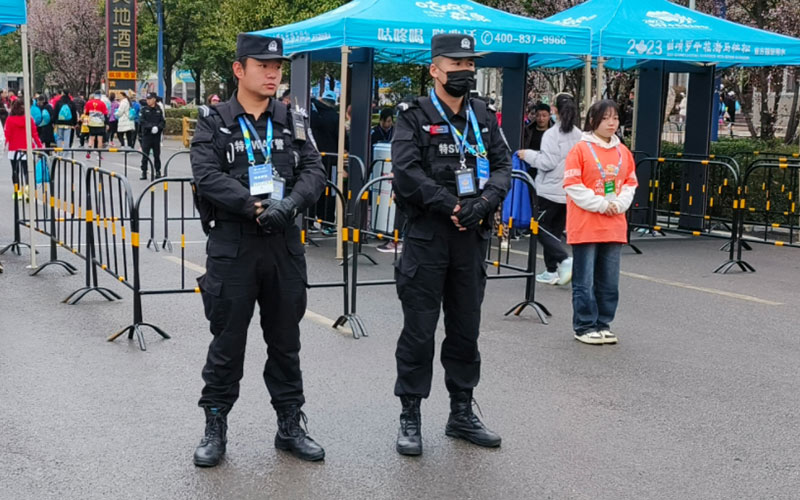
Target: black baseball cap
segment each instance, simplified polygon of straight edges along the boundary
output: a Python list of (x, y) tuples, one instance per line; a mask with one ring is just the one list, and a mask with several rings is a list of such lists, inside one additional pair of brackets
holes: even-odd
[(146, 96), (146, 99), (157, 99), (158, 96), (157, 93), (153, 92), (149, 92)]
[(283, 48), (282, 39), (244, 33), (240, 33), (237, 37), (236, 59), (238, 60), (246, 57), (261, 60), (275, 60), (288, 61), (291, 59), (283, 55)]
[(483, 53), (475, 53), (475, 41), (473, 37), (469, 35), (453, 34), (436, 34), (431, 40), (431, 47), (432, 57), (444, 56), (452, 59), (479, 58), (483, 57)]

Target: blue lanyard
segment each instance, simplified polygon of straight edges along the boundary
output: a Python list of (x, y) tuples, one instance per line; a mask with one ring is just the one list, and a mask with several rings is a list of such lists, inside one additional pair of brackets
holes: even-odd
[[(452, 125), (438, 99), (433, 89), (430, 93), (431, 100), (434, 106), (448, 125), (455, 141), (459, 148), (462, 164), (464, 161), (464, 150), (477, 157), (480, 156), (486, 156), (486, 152), (477, 120), (468, 101), (466, 102), (467, 108), (467, 124), (463, 133), (459, 131)], [(467, 142), (470, 122), (472, 125), (478, 149), (477, 151)]]
[[(587, 144), (593, 156), (601, 175), (601, 179), (605, 182), (606, 176), (605, 170), (604, 170), (596, 152), (591, 143), (587, 141)], [(622, 155), (620, 150), (619, 145), (615, 146), (619, 156), (618, 164), (614, 173), (614, 178), (616, 178), (619, 173), (622, 163)]]
[[(249, 121), (240, 115), (238, 119), (244, 139), (245, 147), (249, 162), (251, 165), (255, 165), (255, 159), (252, 145), (251, 132), (253, 137), (260, 142), (260, 138), (255, 128)], [(273, 125), (270, 117), (267, 118), (266, 142), (262, 144), (262, 151), (265, 157), (265, 163), (270, 163), (271, 159), (271, 145), (273, 138)]]

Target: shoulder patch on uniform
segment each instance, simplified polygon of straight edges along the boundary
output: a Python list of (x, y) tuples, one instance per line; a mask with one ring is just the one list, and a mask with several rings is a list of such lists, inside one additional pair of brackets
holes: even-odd
[(497, 108), (492, 104), (488, 104), (487, 107), (489, 110), (496, 113), (497, 112)]
[(232, 133), (231, 130), (226, 127), (220, 127), (219, 130), (223, 133), (229, 135)]
[(410, 106), (409, 105), (408, 103), (399, 103), (397, 107), (400, 112), (403, 112), (408, 110)]
[(206, 105), (201, 105), (198, 109), (200, 114), (204, 117), (208, 117), (210, 114), (210, 110), (208, 106)]

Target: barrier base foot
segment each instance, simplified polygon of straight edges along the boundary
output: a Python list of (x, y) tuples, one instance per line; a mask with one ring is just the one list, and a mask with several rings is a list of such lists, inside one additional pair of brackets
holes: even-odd
[(128, 338), (131, 339), (135, 336), (141, 351), (146, 351), (146, 346), (143, 333), (142, 328), (146, 326), (151, 328), (163, 338), (168, 339), (172, 338), (168, 334), (155, 325), (143, 322), (141, 323), (137, 323), (130, 325), (123, 329), (108, 337), (107, 341), (112, 342), (124, 334), (128, 332)]
[(744, 261), (740, 260), (729, 260), (717, 267), (713, 272), (725, 274), (735, 267), (733, 266), (738, 266), (742, 272), (756, 272), (755, 268), (748, 263)]
[(72, 293), (65, 299), (61, 302), (71, 305), (77, 304), (84, 296), (93, 291), (97, 292), (109, 301), (122, 300), (121, 296), (109, 289), (102, 287), (92, 286), (94, 287), (84, 287)]
[(163, 239), (161, 246), (162, 248), (170, 253), (174, 252), (173, 251), (173, 246), (171, 241), (166, 239), (164, 241)]
[(146, 247), (146, 248), (150, 249), (152, 246), (152, 248), (155, 252), (159, 252), (159, 250), (157, 242), (153, 239), (152, 238), (148, 240)]
[(640, 248), (635, 245), (631, 243), (628, 243), (628, 245), (635, 253), (635, 254), (639, 255), (643, 254), (643, 252)]
[[(13, 242), (3, 247), (0, 251), (0, 255), (4, 254), (9, 250), (17, 255), (21, 255), (21, 247), (24, 247), (30, 249), (30, 245), (26, 243), (22, 242)], [(37, 255), (40, 252), (36, 251)]]
[(741, 245), (745, 250), (750, 251), (752, 250), (752, 248), (747, 241), (742, 240), (740, 241)]
[(507, 316), (513, 312), (518, 317), (526, 307), (531, 307), (536, 313), (543, 324), (548, 325), (549, 323), (546, 317), (551, 317), (552, 315), (544, 305), (538, 302), (526, 300), (516, 305), (507, 311), (504, 315)]
[(332, 326), (335, 329), (346, 324), (350, 326), (354, 339), (358, 339), (362, 337), (368, 337), (367, 331), (360, 317), (355, 314), (347, 314), (339, 316)]
[[(370, 263), (376, 266), (378, 265), (377, 261), (370, 256), (370, 255), (360, 252), (356, 253), (358, 254), (352, 254), (347, 257), (348, 262), (353, 260), (354, 255), (358, 257), (363, 257), (367, 259)], [(343, 265), (343, 262), (338, 265)]]
[(36, 270), (31, 273), (31, 277), (36, 275), (45, 268), (51, 265), (57, 265), (62, 267), (71, 275), (75, 275), (77, 272), (77, 268), (71, 264), (63, 261), (57, 260), (52, 260), (54, 261), (49, 261), (39, 266)]

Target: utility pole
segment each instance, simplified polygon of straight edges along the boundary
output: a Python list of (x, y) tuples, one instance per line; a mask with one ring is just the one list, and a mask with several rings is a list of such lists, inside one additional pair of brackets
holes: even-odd
[(163, 13), (163, 0), (157, 0), (156, 4), (157, 14), (158, 33), (157, 52), (158, 91), (158, 95), (163, 98), (165, 97), (164, 76), (163, 38), (164, 24)]

